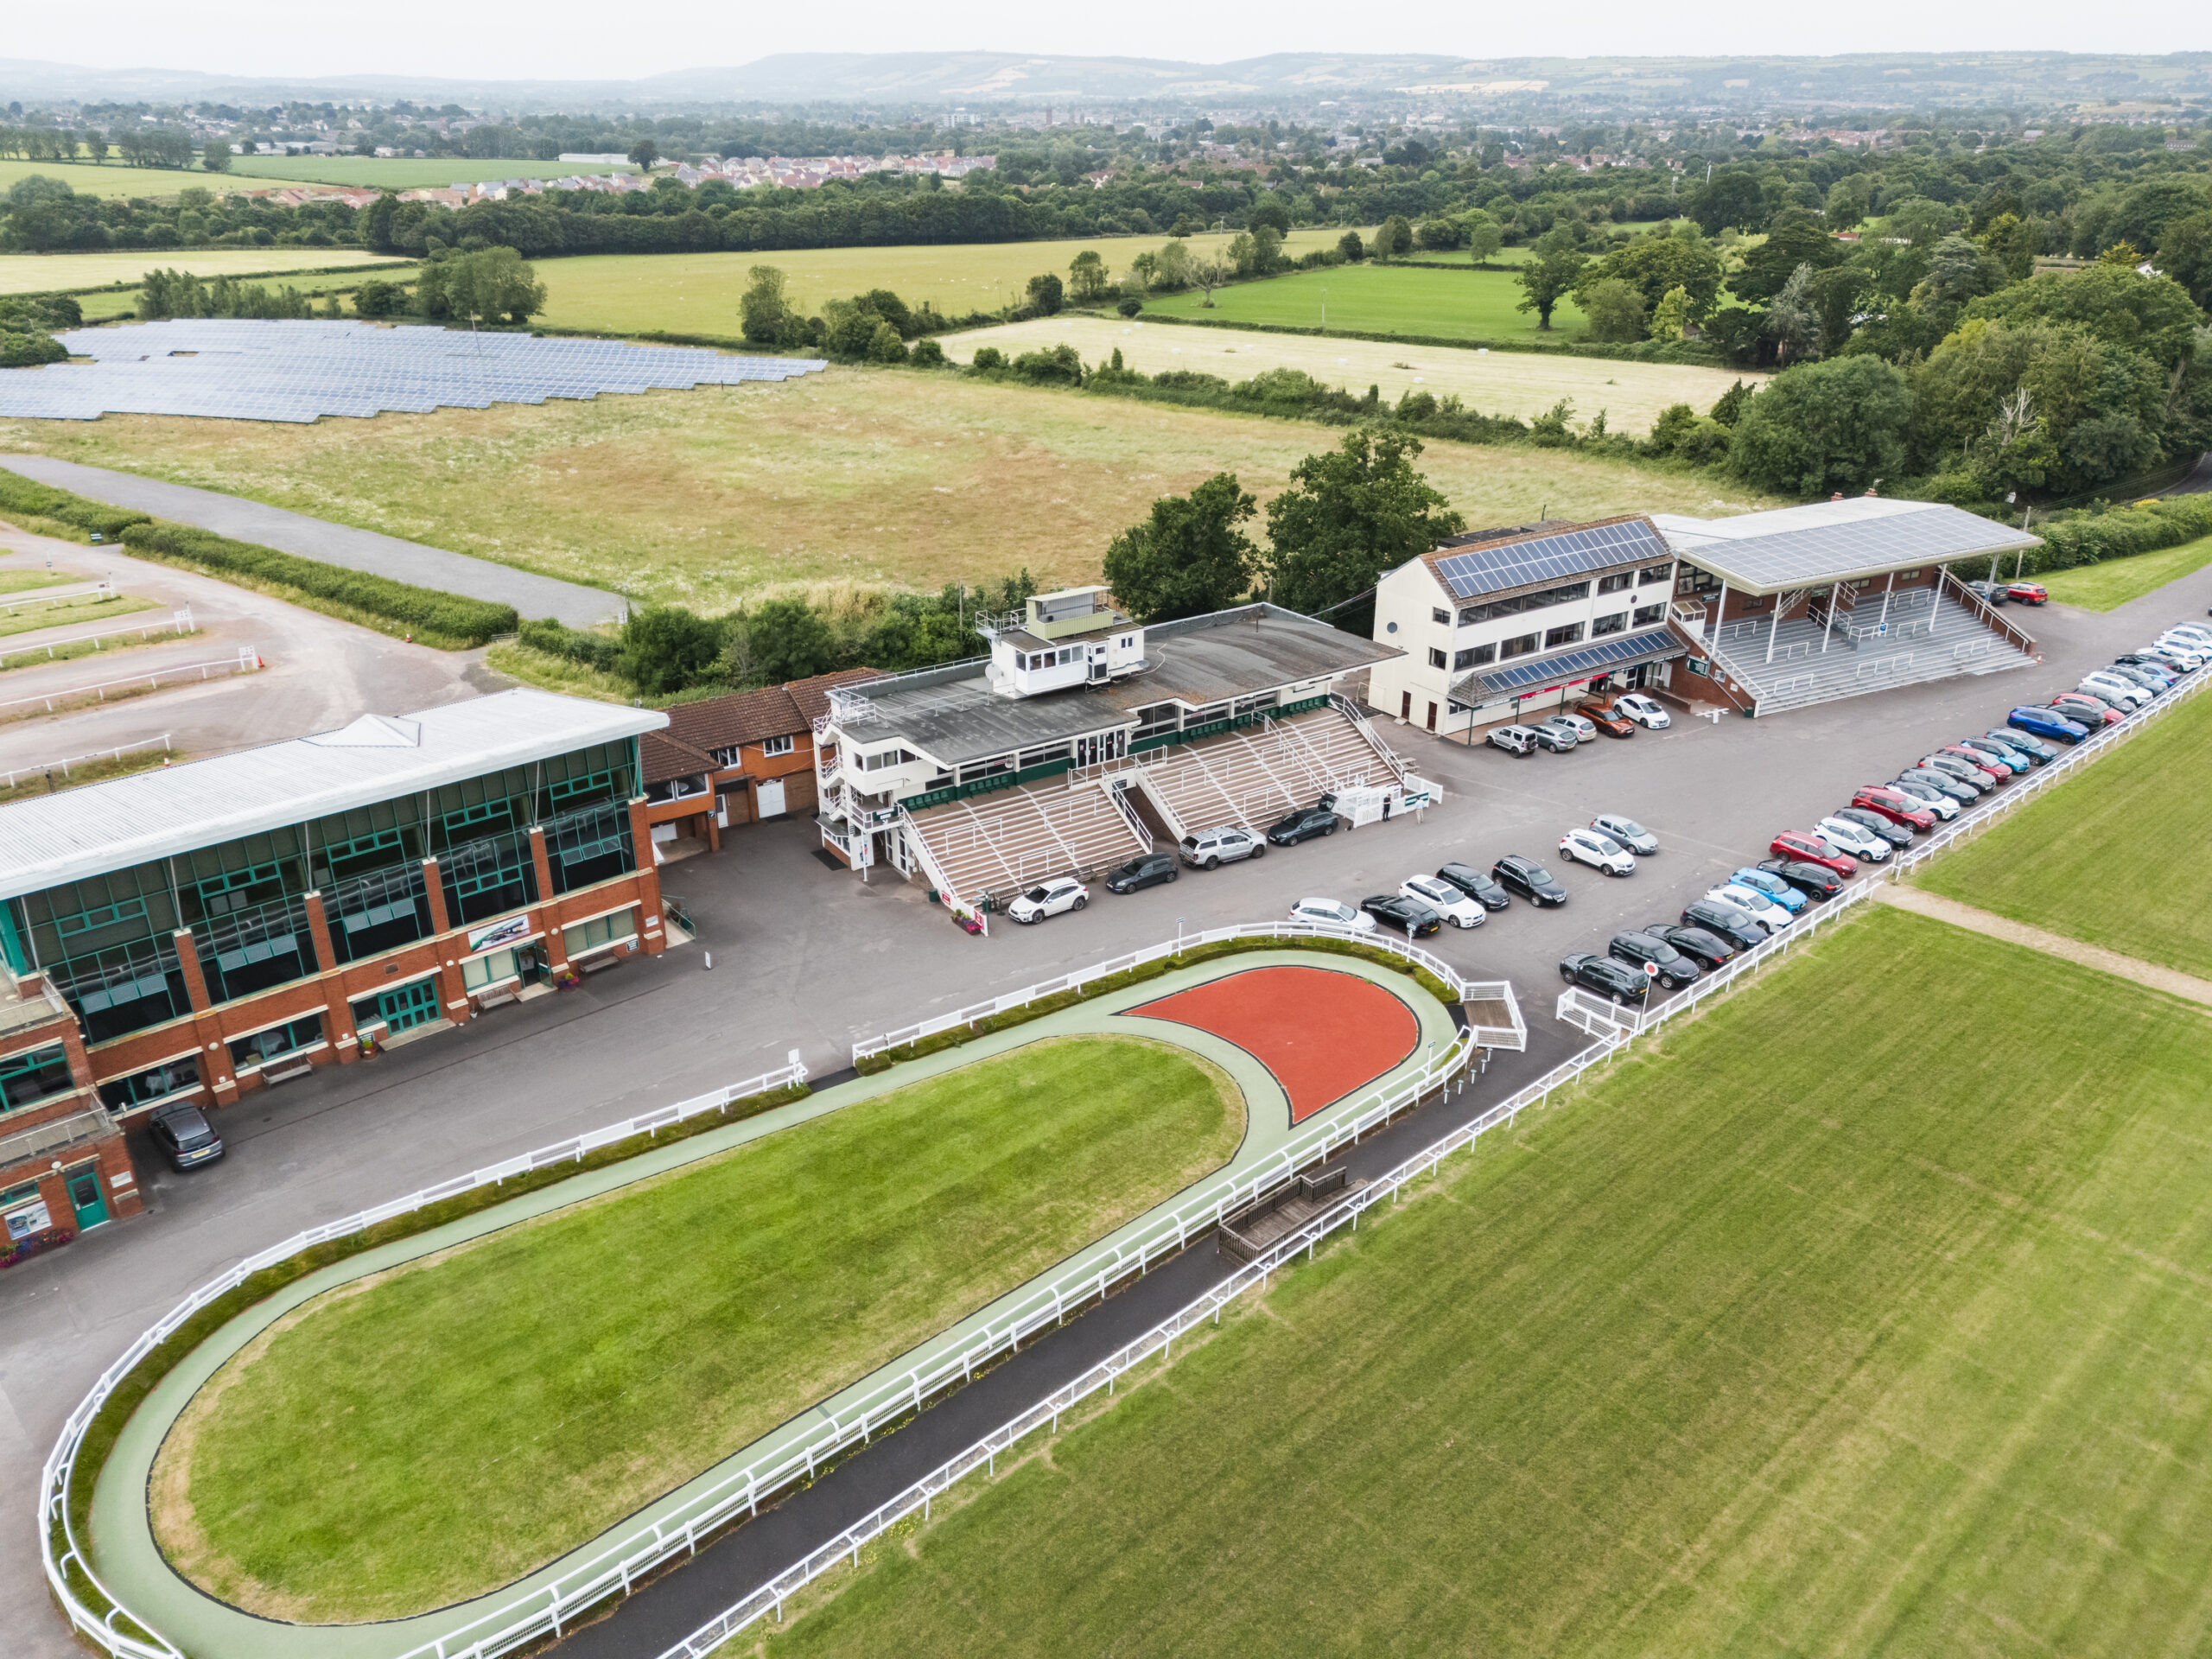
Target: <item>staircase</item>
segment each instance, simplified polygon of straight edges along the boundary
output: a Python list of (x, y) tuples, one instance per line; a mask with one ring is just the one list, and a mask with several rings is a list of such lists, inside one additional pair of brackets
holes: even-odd
[(1951, 592), (1945, 588), (1893, 596), (1885, 620), (1874, 601), (1837, 610), (1832, 628), (1825, 613), (1782, 622), (1777, 631), (1768, 621), (1727, 625), (1706, 641), (1704, 649), (1755, 698), (1754, 714), (1760, 716), (1910, 684), (2027, 666), (2040, 660), (2031, 640), (1977, 602), (1965, 603)]
[(1230, 823), (1255, 830), (1296, 807), (1313, 804), (1320, 796), (1355, 785), (1389, 787), (1405, 783), (1404, 765), (1362, 718), (1352, 717), (1332, 707), (1139, 756), (1130, 772), (1178, 837)]
[(1105, 868), (1151, 850), (1152, 842), (1114, 788), (1070, 788), (1063, 781), (1052, 780), (946, 804), (908, 816), (905, 823), (917, 846), (923, 868), (942, 889), (971, 903), (988, 894), (1004, 898), (1050, 876)]

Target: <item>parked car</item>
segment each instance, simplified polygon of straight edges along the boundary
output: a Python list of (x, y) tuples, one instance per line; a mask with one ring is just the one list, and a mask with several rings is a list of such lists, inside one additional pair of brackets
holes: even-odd
[(1458, 862), (1447, 862), (1436, 872), (1437, 877), (1481, 905), (1487, 911), (1501, 911), (1510, 906), (1510, 897), (1503, 887), (1488, 874), (1473, 867)]
[(1999, 780), (1995, 772), (1980, 766), (1974, 760), (1938, 751), (1923, 758), (1919, 764), (1922, 769), (1937, 772), (1969, 785), (1984, 792), (1988, 792), (1996, 787)]
[(2123, 712), (2094, 695), (2076, 691), (2061, 693), (2050, 697), (2049, 707), (2093, 730), (2120, 722), (2124, 717)]
[(1830, 867), (1796, 859), (1774, 858), (1760, 861), (1755, 868), (1781, 879), (1813, 901), (1825, 901), (1841, 891), (1846, 884), (1844, 878)]
[(1832, 817), (1855, 824), (1886, 842), (1892, 849), (1902, 849), (1911, 846), (1912, 829), (1871, 809), (1854, 805), (1839, 809)]
[(1537, 747), (1537, 735), (1534, 729), (1522, 725), (1510, 725), (1492, 728), (1487, 735), (1487, 743), (1510, 753), (1523, 756), (1534, 753)]
[(1327, 898), (1312, 897), (1300, 899), (1292, 906), (1289, 914), (1291, 920), (1344, 928), (1360, 932), (1372, 931), (1376, 925), (1374, 918), (1354, 907)]
[(1597, 733), (1616, 739), (1626, 739), (1634, 736), (1637, 728), (1635, 723), (1607, 705), (1594, 702), (1586, 702), (1578, 705), (1577, 712), (1590, 721)]
[(2063, 751), (2054, 744), (2026, 734), (2017, 729), (2000, 728), (1992, 729), (1984, 734), (2030, 755), (2037, 760), (2046, 762), (2056, 760)]
[(1539, 726), (1562, 728), (1573, 732), (1579, 742), (1593, 741), (1598, 734), (1597, 728), (1592, 721), (1580, 712), (1562, 710), (1538, 722)]
[(1831, 816), (1819, 820), (1814, 827), (1816, 833), (1829, 842), (1867, 861), (1878, 863), (1886, 861), (1892, 850), (1889, 842), (1862, 825), (1850, 820)]
[(1770, 842), (1770, 852), (1777, 858), (1801, 861), (1825, 868), (1847, 879), (1857, 874), (1856, 861), (1817, 835), (1786, 830), (1777, 835)]
[(1939, 815), (1927, 804), (1894, 787), (1871, 785), (1856, 790), (1851, 800), (1851, 809), (1872, 813), (1909, 830), (1924, 832), (1934, 829)]
[(1103, 882), (1109, 892), (1117, 894), (1127, 894), (1154, 886), (1175, 881), (1179, 874), (1179, 866), (1173, 854), (1155, 852), (1141, 855), (1110, 872)]
[(1633, 875), (1637, 865), (1633, 855), (1611, 838), (1594, 830), (1577, 827), (1566, 832), (1559, 844), (1561, 855), (1570, 861), (1582, 861), (1612, 877)]
[(2212, 626), (2193, 621), (2184, 621), (2171, 626), (2165, 632), (2170, 636), (2190, 639), (2199, 642), (2207, 651), (2212, 651)]
[(1740, 950), (1754, 949), (1769, 937), (1767, 929), (1754, 918), (1731, 904), (1710, 899), (1700, 899), (1685, 906), (1680, 916), (1682, 925), (1702, 928)]
[(1266, 848), (1266, 842), (1239, 826), (1223, 826), (1184, 837), (1179, 848), (1183, 861), (1210, 871), (1223, 863), (1263, 857)]
[(1616, 934), (1609, 944), (1609, 954), (1642, 974), (1647, 964), (1657, 971), (1653, 976), (1666, 988), (1675, 989), (1694, 982), (1702, 971), (1697, 962), (1664, 939), (1638, 931)]
[(199, 1108), (185, 1102), (159, 1109), (150, 1117), (148, 1126), (150, 1137), (175, 1170), (181, 1172), (223, 1158), (225, 1146)]
[(2174, 646), (2153, 643), (2132, 655), (2151, 658), (2165, 665), (2184, 677), (2194, 672), (2203, 664), (2204, 654)]
[(2049, 594), (2044, 585), (2031, 581), (2016, 580), (2007, 584), (2005, 590), (2009, 598), (2014, 601), (2039, 607), (2048, 602)]
[[(2014, 775), (2012, 766), (1993, 756), (1983, 755), (1962, 745), (1952, 744), (1941, 747), (1936, 753), (1986, 774), (1991, 782), (2001, 784)], [(1970, 777), (1969, 781), (1982, 781)]]
[(1983, 735), (1963, 737), (1957, 747), (1978, 753), (1986, 754), (2008, 766), (2016, 777), (2043, 763), (2044, 756), (2039, 752), (2031, 753), (2006, 741)]
[(1623, 715), (1648, 730), (1664, 730), (1669, 728), (1671, 722), (1668, 711), (1652, 697), (1639, 692), (1630, 692), (1617, 697), (1611, 706)]
[(2084, 676), (2076, 689), (2131, 713), (2153, 700), (2148, 690), (2107, 670), (2101, 670)]
[(1557, 906), (1567, 902), (1567, 892), (1542, 864), (1524, 855), (1508, 855), (1495, 861), (1491, 874), (1500, 885), (1540, 906)]
[(1755, 865), (1737, 869), (1727, 879), (1726, 885), (1742, 886), (1756, 892), (1795, 916), (1801, 912), (1808, 902), (1807, 896), (1779, 875)]
[(1918, 808), (1923, 809), (1941, 819), (1947, 821), (1956, 818), (1961, 810), (1961, 802), (1940, 791), (1935, 785), (1908, 778), (1895, 780), (1886, 787), (1895, 791)]
[(1435, 910), (1448, 924), (1465, 930), (1481, 926), (1485, 919), (1484, 907), (1449, 883), (1435, 876), (1415, 875), (1401, 883), (1400, 893)]
[(1014, 899), (1007, 912), (1012, 920), (1026, 925), (1035, 925), (1048, 917), (1087, 907), (1089, 892), (1081, 881), (1064, 876), (1031, 888)]
[(1980, 799), (1985, 791), (1981, 787), (1964, 780), (1953, 773), (1924, 766), (1910, 768), (1894, 781), (1901, 787), (1909, 783), (1916, 783), (1937, 789), (1955, 803), (1963, 805), (1969, 805)]
[(1706, 899), (1734, 906), (1765, 927), (1770, 935), (1783, 931), (1796, 918), (1793, 912), (1777, 904), (1763, 893), (1732, 881), (1711, 890), (1705, 895)]
[(1579, 746), (1580, 735), (1571, 726), (1548, 719), (1529, 728), (1537, 747), (1558, 753), (1568, 753)]
[(2164, 665), (2139, 664), (2117, 659), (2109, 668), (2102, 671), (2114, 675), (2144, 688), (2154, 697), (2163, 695), (2177, 683), (2178, 676)]
[(1337, 814), (1331, 809), (1316, 806), (1293, 810), (1265, 831), (1267, 840), (1274, 845), (1284, 847), (1293, 846), (1310, 838), (1332, 835), (1338, 825)]
[(1985, 580), (1969, 581), (1966, 585), (1971, 592), (1993, 607), (2002, 607), (2008, 601), (2009, 593), (2006, 587)]
[(1439, 931), (1444, 919), (1428, 906), (1400, 893), (1373, 895), (1363, 900), (1359, 908), (1377, 923), (1403, 931), (1409, 938), (1428, 937)]
[(2081, 741), (2089, 734), (2089, 728), (2085, 722), (2076, 721), (2062, 711), (2045, 706), (2023, 706), (2013, 709), (2008, 716), (2008, 725), (2040, 738), (2058, 740), (2070, 745)]
[(1650, 976), (1609, 956), (1601, 957), (1587, 953), (1574, 953), (1562, 959), (1560, 964), (1560, 979), (1568, 984), (1593, 992), (1618, 1004), (1642, 1005), (1648, 997)]
[(1691, 959), (1703, 971), (1716, 970), (1738, 954), (1737, 948), (1714, 933), (1696, 925), (1656, 922), (1637, 930), (1640, 934), (1662, 941)]
[(1615, 841), (1639, 857), (1652, 856), (1659, 851), (1659, 845), (1655, 836), (1636, 821), (1619, 814), (1602, 813), (1592, 818), (1590, 827)]

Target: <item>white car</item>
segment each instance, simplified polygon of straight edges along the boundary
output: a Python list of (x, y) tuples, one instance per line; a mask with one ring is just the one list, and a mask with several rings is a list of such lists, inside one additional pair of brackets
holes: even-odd
[(1007, 913), (1014, 921), (1032, 925), (1048, 917), (1070, 911), (1078, 911), (1087, 906), (1089, 892), (1083, 883), (1069, 876), (1048, 880), (1024, 893), (1008, 906)]
[(2192, 638), (2200, 641), (2208, 649), (2212, 649), (2212, 627), (2196, 621), (2186, 621), (2171, 626), (2166, 632), (2170, 635)]
[(1622, 815), (1602, 812), (1592, 820), (1591, 828), (1619, 843), (1637, 856), (1650, 856), (1660, 850), (1656, 837), (1637, 821)]
[(1290, 920), (1344, 928), (1360, 932), (1373, 931), (1377, 925), (1372, 917), (1349, 906), (1325, 898), (1311, 897), (1300, 899), (1290, 910)]
[(1486, 916), (1482, 906), (1453, 885), (1433, 875), (1416, 875), (1401, 883), (1400, 892), (1436, 911), (1448, 924), (1465, 930), (1482, 926)]
[(1878, 863), (1887, 861), (1892, 850), (1889, 842), (1862, 826), (1845, 819), (1831, 817), (1822, 818), (1814, 825), (1815, 831), (1830, 844), (1864, 861)]
[(1567, 830), (1558, 845), (1561, 855), (1569, 861), (1585, 862), (1611, 876), (1628, 876), (1635, 874), (1636, 860), (1630, 853), (1610, 837), (1595, 830), (1580, 827)]
[(2192, 634), (2170, 631), (2160, 636), (2155, 643), (2155, 648), (2169, 652), (2187, 661), (2191, 671), (2202, 666), (2208, 658), (2212, 658), (2212, 644)]
[(2152, 700), (2152, 695), (2145, 687), (2101, 671), (2086, 675), (2077, 689), (2089, 695), (2097, 696), (2107, 702), (2117, 702), (2131, 710), (2140, 708)]
[(1793, 913), (1768, 896), (1741, 882), (1730, 882), (1708, 892), (1706, 896), (1733, 906), (1746, 912), (1765, 925), (1770, 934), (1777, 933), (1787, 928), (1796, 918)]
[(1641, 693), (1630, 693), (1617, 697), (1611, 706), (1616, 712), (1649, 730), (1668, 730), (1671, 723), (1669, 713), (1655, 700)]
[(1916, 804), (1936, 814), (1939, 818), (1946, 822), (1955, 819), (1961, 810), (1960, 804), (1929, 784), (1909, 779), (1900, 779), (1887, 786), (1897, 790), (1911, 798)]
[(2165, 663), (2176, 671), (2183, 674), (2193, 673), (2202, 665), (2203, 655), (2177, 642), (2170, 645), (2161, 641), (2145, 648), (2142, 654), (2152, 657)]

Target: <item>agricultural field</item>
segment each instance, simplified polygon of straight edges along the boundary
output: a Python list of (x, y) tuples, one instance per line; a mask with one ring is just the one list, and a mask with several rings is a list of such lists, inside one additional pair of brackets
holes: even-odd
[(2053, 601), (2097, 611), (2109, 611), (2196, 571), (2212, 561), (2212, 536), (2171, 548), (2038, 575)]
[(0, 159), (0, 192), (34, 174), (65, 181), (76, 194), (118, 199), (172, 197), (183, 188), (196, 185), (219, 190), (221, 178), (195, 170), (129, 167), (118, 161), (99, 166), (88, 162), (74, 162), (9, 159)]
[(220, 276), (261, 277), (356, 267), (397, 265), (411, 272), (412, 263), (356, 250), (284, 247), (281, 248), (220, 248), (43, 254), (16, 253), (0, 255), (0, 294), (74, 292), (91, 301), (100, 296), (86, 291), (109, 287), (133, 296), (146, 270), (156, 268), (180, 270), (204, 277)]
[[(1878, 906), (1787, 967), (1447, 1165), (1428, 1190), (1287, 1273), (1159, 1370), (935, 1503), (935, 1520), (872, 1548), (743, 1644), (767, 1655), (1413, 1653), (2172, 1655), (2199, 1653), (2212, 1620), (2212, 1491), (2201, 1469), (2212, 1412), (2203, 1356), (2212, 1339), (2212, 1141), (2202, 1079), (2212, 1065), (2212, 1027), (2196, 1010), (2044, 956)], [(1956, 1035), (1997, 1008), (2065, 1007), (2006, 1042), (1960, 1045)]]
[[(2212, 770), (2212, 700), (2200, 695), (2166, 715), (2085, 771), (2054, 787), (1957, 851), (1933, 863), (1920, 885), (1964, 903), (2140, 959), (2212, 979), (2212, 933), (2202, 920), (2212, 900), (2212, 866), (2206, 859), (2202, 781)], [(2132, 564), (2160, 554), (2113, 562)]]
[(552, 179), (574, 175), (634, 174), (638, 169), (630, 163), (563, 164), (557, 162), (436, 158), (292, 156), (234, 156), (229, 173), (234, 177), (254, 181), (318, 183), (334, 186), (403, 190), (516, 178)]
[[(967, 380), (950, 374), (838, 367), (774, 387), (713, 388), (286, 426), (155, 416), (110, 416), (96, 423), (0, 421), (0, 448), (54, 455), (206, 487), (653, 600), (719, 611), (773, 589), (843, 583), (920, 588), (995, 579), (1024, 564), (1047, 583), (1094, 580), (1110, 537), (1144, 517), (1153, 500), (1229, 470), (1264, 500), (1285, 487), (1290, 467), (1340, 435), (1324, 426)], [(1650, 510), (1713, 514), (1774, 504), (1697, 478), (1555, 451), (1432, 442), (1419, 465), (1473, 524)]]
[[(549, 289), (549, 308), (542, 321), (555, 326), (622, 333), (653, 331), (738, 336), (738, 303), (754, 264), (772, 265), (785, 272), (789, 298), (806, 312), (817, 311), (823, 301), (885, 287), (912, 306), (927, 301), (949, 316), (995, 311), (1023, 300), (1028, 278), (1049, 272), (1066, 281), (1070, 263), (1086, 248), (1098, 251), (1117, 280), (1136, 254), (1156, 251), (1168, 238), (1156, 235), (1046, 241), (685, 254), (587, 255), (536, 262), (537, 272)], [(1313, 248), (1333, 245), (1341, 231), (1294, 230), (1284, 246), (1294, 257)], [(1219, 252), (1230, 238), (1217, 234), (1185, 238), (1195, 252)]]
[(788, 1126), (696, 1162), (348, 1284), (292, 1312), (219, 1370), (168, 1435), (153, 1477), (154, 1521), (172, 1563), (214, 1594), (266, 1616), (315, 1622), (397, 1618), (484, 1592), (558, 1555), (1228, 1161), (1244, 1132), (1243, 1100), (1227, 1076), (1184, 1050), (1135, 1038), (1076, 1037), (1033, 1042)]
[(1217, 289), (1211, 309), (1194, 289), (1147, 301), (1146, 314), (1304, 327), (1327, 327), (1358, 333), (1463, 339), (1471, 342), (1566, 344), (1581, 335), (1584, 319), (1570, 298), (1560, 301), (1548, 335), (1536, 329), (1535, 315), (1515, 309), (1523, 293), (1511, 272), (1363, 264), (1297, 273)]
[(1104, 361), (1118, 348), (1126, 366), (1147, 373), (1182, 369), (1215, 374), (1233, 382), (1275, 367), (1297, 368), (1325, 384), (1361, 393), (1372, 385), (1391, 401), (1416, 388), (1440, 396), (1456, 395), (1480, 412), (1530, 418), (1565, 398), (1584, 421), (1604, 410), (1611, 430), (1642, 435), (1665, 407), (1685, 401), (1704, 413), (1740, 377), (1737, 373), (1698, 366), (1615, 361), (1554, 354), (1389, 344), (1366, 340), (1078, 318), (1042, 319), (946, 336), (942, 340), (949, 358), (965, 363), (979, 347), (995, 346), (1009, 355), (1064, 343), (1073, 345), (1087, 364)]

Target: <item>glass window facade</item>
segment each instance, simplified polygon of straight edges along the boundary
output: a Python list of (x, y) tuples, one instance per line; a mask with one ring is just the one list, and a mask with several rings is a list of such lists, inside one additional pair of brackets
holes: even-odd
[(544, 825), (546, 849), (555, 889), (561, 894), (628, 873), (635, 868), (635, 850), (626, 802), (611, 801), (556, 817)]
[(0, 1058), (0, 1113), (14, 1112), (71, 1091), (76, 1086), (70, 1072), (65, 1047), (59, 1043)]
[(440, 864), (449, 921), (455, 925), (481, 920), (535, 903), (538, 898), (535, 868), (526, 833), (518, 831), (483, 839), (448, 849)]
[(334, 955), (340, 963), (349, 963), (399, 948), (431, 934), (432, 925), (427, 885), (421, 864), (411, 862), (334, 883), (324, 893), (325, 910)]
[(564, 930), (563, 937), (565, 953), (572, 958), (598, 947), (636, 937), (638, 911), (631, 909), (571, 926)]
[(194, 935), (200, 963), (211, 1001), (221, 1003), (313, 976), (318, 968), (304, 900), (282, 898), (203, 925)]
[(323, 1016), (319, 1012), (233, 1041), (227, 1046), (233, 1067), (244, 1071), (323, 1042)]
[(112, 1110), (128, 1110), (165, 1096), (199, 1087), (202, 1081), (198, 1055), (188, 1055), (100, 1085), (99, 1090), (102, 1101)]

